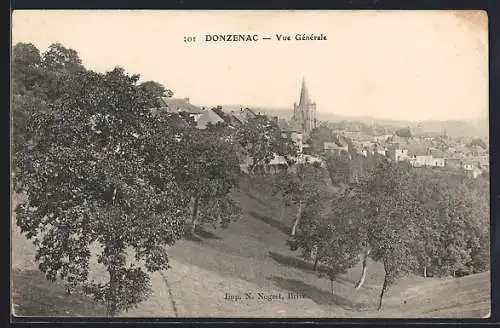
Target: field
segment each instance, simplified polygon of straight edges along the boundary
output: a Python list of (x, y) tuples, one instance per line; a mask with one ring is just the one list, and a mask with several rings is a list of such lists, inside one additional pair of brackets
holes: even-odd
[[(285, 244), (295, 209), (289, 208), (280, 222), (280, 204), (263, 192), (245, 189), (233, 193), (234, 199), (238, 201), (244, 212), (242, 218), (225, 229), (207, 227), (197, 232), (197, 237), (179, 242), (169, 250), (171, 270), (152, 274), (153, 295), (145, 302), (122, 316), (145, 317), (329, 317), (334, 318), (379, 317), (425, 317), (429, 318), (450, 317), (484, 317), (490, 310), (490, 279), (489, 272), (456, 279), (409, 277), (392, 286), (384, 300), (382, 311), (377, 312), (378, 298), (383, 280), (383, 266), (379, 263), (369, 262), (366, 281), (360, 290), (353, 289), (361, 271), (361, 263), (335, 281), (332, 294), (329, 280), (318, 276), (312, 269), (312, 264), (300, 260)], [(31, 316), (104, 316), (104, 307), (95, 304), (85, 296), (74, 293), (68, 296), (62, 284), (48, 282), (38, 270), (34, 258), (35, 253), (32, 245), (20, 232), (13, 218), (12, 239), (12, 276), (13, 306), (16, 315)], [(232, 295), (251, 293), (256, 298), (249, 300), (225, 300), (226, 293)], [(258, 293), (269, 295), (281, 294), (285, 299), (264, 300), (258, 298)], [(97, 278), (107, 277), (105, 271), (95, 265), (92, 275)], [(289, 293), (303, 294), (302, 298), (287, 299)]]

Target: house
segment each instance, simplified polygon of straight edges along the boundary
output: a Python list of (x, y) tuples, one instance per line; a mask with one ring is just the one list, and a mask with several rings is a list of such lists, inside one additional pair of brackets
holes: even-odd
[[(284, 157), (277, 154), (273, 154), (273, 157), (268, 164), (257, 164), (253, 169), (254, 173), (263, 173), (274, 174), (287, 169), (289, 165), (287, 161)], [(251, 156), (247, 156), (244, 160), (240, 165), (240, 169), (244, 172), (248, 174), (253, 163), (253, 159)]]
[(390, 134), (385, 134), (387, 135), (382, 135), (374, 136), (373, 138), (374, 142), (386, 142), (386, 141), (391, 139), (394, 136)]
[(387, 148), (383, 146), (383, 145), (379, 143), (375, 143), (373, 146), (373, 152), (376, 154), (383, 156), (387, 156), (387, 152), (388, 152)]
[(474, 178), (474, 179), (481, 175), (484, 172), (481, 169), (476, 166), (474, 166), (471, 170), (467, 170), (467, 176), (470, 178)]
[(235, 119), (242, 124), (246, 122), (250, 119), (256, 117), (257, 115), (254, 111), (249, 108), (240, 108), (240, 110), (232, 110), (230, 113), (230, 117), (231, 115), (233, 119)]
[(413, 167), (417, 167), (432, 166), (432, 156), (429, 152), (428, 148), (425, 146), (421, 144), (411, 144), (409, 148), (410, 163)]
[(278, 120), (278, 125), (281, 131), (281, 134), (282, 138), (292, 140), (298, 147), (298, 151), (300, 155), (303, 151), (304, 145), (303, 140), (304, 136), (303, 134), (294, 123), (295, 122), (289, 123), (285, 120), (281, 119), (282, 120)]
[(409, 160), (410, 159), (409, 152), (408, 148), (397, 145), (390, 148), (389, 153), (389, 157), (393, 160), (398, 162), (403, 161)]
[(309, 155), (301, 155), (303, 156), (299, 156), (297, 160), (298, 163), (306, 163), (313, 164), (317, 163), (318, 164), (322, 167), (326, 166), (325, 165), (324, 161), (322, 159), (315, 156)]
[(203, 109), (190, 103), (189, 98), (177, 98), (161, 97), (158, 99), (159, 105), (158, 109), (170, 113), (186, 113), (190, 115), (196, 121), (204, 111)]
[(471, 171), (473, 170), (475, 166), (472, 160), (468, 159), (462, 161), (462, 169), (466, 171)]
[(442, 151), (438, 149), (433, 149), (431, 150), (430, 151), (431, 156), (432, 154), (431, 166), (435, 167), (439, 167), (441, 168), (445, 167), (446, 162), (445, 157), (446, 159), (446, 154)]
[(408, 139), (406, 138), (401, 137), (397, 135), (394, 135), (387, 141), (394, 145), (398, 145), (401, 147), (403, 147), (407, 145), (408, 143)]
[(442, 157), (436, 158), (431, 155), (432, 157), (431, 161), (431, 165), (429, 165), (433, 167), (437, 167), (441, 168), (445, 167), (445, 159)]
[(477, 158), (478, 166), (481, 170), (485, 171), (489, 171), (489, 167), (490, 163), (489, 159), (489, 155), (484, 155), (482, 156), (478, 156)]
[(335, 142), (325, 142), (323, 146), (324, 148), (324, 152), (331, 154), (339, 155), (343, 153), (344, 152), (348, 152), (348, 145), (342, 143), (339, 141)]
[(429, 166), (433, 166), (434, 162), (433, 161), (432, 155), (424, 155), (421, 154), (417, 155), (413, 155), (410, 161), (410, 162), (413, 167), (420, 167)]
[(223, 120), (216, 112), (211, 109), (206, 109), (198, 116), (196, 120), (197, 128), (201, 129), (205, 129), (209, 123), (213, 125), (224, 122), (224, 118)]

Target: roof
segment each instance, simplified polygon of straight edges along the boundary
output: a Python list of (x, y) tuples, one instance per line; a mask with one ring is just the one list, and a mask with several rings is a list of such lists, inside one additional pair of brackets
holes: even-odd
[(268, 163), (271, 165), (284, 165), (288, 164), (286, 160), (283, 156), (275, 154), (274, 155), (273, 159)]
[(224, 120), (216, 113), (211, 109), (207, 109), (200, 115), (196, 122), (197, 122), (197, 127), (200, 129), (204, 129), (207, 127), (208, 123), (210, 123), (214, 125), (220, 122), (224, 122)]
[(407, 146), (409, 155), (414, 156), (421, 156), (430, 155), (428, 149), (425, 145), (419, 144), (411, 144)]
[(160, 105), (160, 109), (165, 110), (168, 112), (185, 112), (191, 114), (201, 114), (204, 110), (190, 103), (188, 98), (175, 98), (161, 97), (159, 99)]
[(309, 97), (307, 86), (305, 80), (306, 79), (302, 79), (302, 83), (300, 96), (299, 103), (299, 107), (306, 107), (309, 103), (310, 105), (311, 101)]
[(280, 130), (285, 131), (291, 131), (292, 129), (292, 128), (288, 122), (284, 119), (278, 119), (278, 125), (280, 129)]
[(327, 150), (342, 150), (346, 148), (348, 146), (343, 146), (339, 145), (335, 142), (324, 142), (324, 149)]
[(394, 135), (392, 136), (390, 141), (394, 144), (405, 144), (405, 146), (408, 142), (409, 141), (405, 138), (400, 137), (396, 135)]
[(446, 158), (447, 156), (447, 154), (443, 151), (436, 149), (434, 149), (430, 152), (434, 158)]
[(323, 163), (323, 160), (317, 157), (310, 155), (303, 155), (299, 157), (298, 160), (299, 163)]
[(231, 116), (232, 116), (240, 122), (243, 123), (247, 121), (249, 120), (247, 119), (257, 116), (257, 114), (252, 110), (248, 108), (240, 108), (240, 110), (237, 110), (231, 111)]

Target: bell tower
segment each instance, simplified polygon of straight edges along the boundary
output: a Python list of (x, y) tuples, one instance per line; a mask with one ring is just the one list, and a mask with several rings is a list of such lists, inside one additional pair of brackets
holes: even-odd
[(317, 124), (316, 111), (316, 103), (312, 101), (309, 96), (307, 85), (303, 77), (300, 94), (299, 103), (300, 104), (294, 103), (294, 112), (293, 119), (303, 133), (308, 134), (315, 128)]

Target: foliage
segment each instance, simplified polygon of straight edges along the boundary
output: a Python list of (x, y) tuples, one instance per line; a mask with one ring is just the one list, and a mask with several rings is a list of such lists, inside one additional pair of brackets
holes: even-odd
[(309, 141), (311, 148), (314, 153), (319, 153), (323, 152), (325, 142), (330, 142), (334, 141), (334, 137), (332, 129), (326, 126), (320, 126), (315, 128), (310, 132)]
[(411, 138), (412, 136), (412, 135), (411, 131), (409, 127), (405, 127), (407, 128), (401, 128), (396, 131), (395, 134), (400, 137), (405, 138)]
[(147, 81), (142, 83), (138, 86), (143, 89), (144, 89), (144, 91), (149, 93), (153, 95), (153, 97), (172, 97), (173, 93), (170, 89), (166, 89), (163, 85), (157, 82), (153, 81)]
[[(28, 150), (16, 153), (16, 163), (19, 170), (17, 177), (20, 189), (28, 195), (28, 201), (17, 209), (17, 223), (28, 238), (34, 238), (40, 268), (52, 281), (58, 277), (73, 285), (83, 284), (86, 291), (93, 291), (96, 299), (106, 301), (110, 315), (129, 308), (146, 296), (139, 294), (129, 298), (119, 294), (120, 290), (130, 290), (127, 286), (133, 285), (145, 292), (149, 287), (143, 269), (126, 263), (126, 251), (130, 248), (135, 251), (136, 260), (141, 260), (147, 272), (168, 268), (168, 258), (163, 246), (172, 244), (181, 237), (186, 202), (183, 191), (174, 181), (169, 167), (160, 165), (166, 157), (179, 156), (168, 147), (158, 147), (174, 141), (174, 134), (167, 128), (157, 129), (158, 122), (149, 111), (151, 98), (136, 87), (138, 76), (128, 76), (119, 68), (103, 74), (88, 71), (76, 72), (67, 80), (63, 91), (66, 95), (50, 105), (50, 110), (36, 112), (28, 118), (26, 135), (32, 143)], [(89, 246), (95, 243), (103, 247), (98, 261), (106, 267), (110, 275), (110, 281), (102, 286), (88, 281)]]
[(487, 149), (488, 147), (486, 143), (483, 139), (479, 138), (473, 138), (469, 144), (469, 146), (478, 146), (482, 148), (483, 149)]
[[(226, 197), (230, 189), (235, 183), (239, 170), (234, 143), (218, 126), (203, 131), (196, 129), (193, 120), (182, 114), (165, 115), (154, 110), (160, 84), (153, 82), (138, 84), (139, 75), (128, 75), (120, 67), (102, 74), (87, 70), (82, 65), (77, 53), (58, 44), (52, 45), (41, 57), (33, 45), (20, 44), (14, 47), (14, 80), (17, 84), (13, 100), (15, 119), (14, 125), (19, 135), (14, 148), (16, 191), (26, 193), (29, 200), (17, 207), (17, 224), (26, 237), (33, 240), (37, 250), (36, 257), (40, 269), (49, 280), (63, 279), (71, 286), (82, 286), (84, 292), (107, 305), (108, 314), (112, 316), (123, 310), (127, 310), (147, 298), (150, 293), (149, 272), (167, 269), (169, 265), (165, 246), (171, 245), (184, 236), (186, 220), (192, 216), (190, 202), (193, 196), (200, 197), (200, 216), (203, 221), (218, 221), (224, 226), (240, 212), (238, 206)], [(101, 247), (97, 261), (106, 268), (109, 274), (109, 282), (89, 281), (89, 261), (94, 244)]]
[[(228, 199), (230, 190), (237, 185), (240, 172), (239, 163), (236, 150), (237, 148), (228, 127), (223, 125), (210, 126), (204, 130), (197, 129), (192, 121), (180, 125), (176, 132), (177, 142), (170, 148), (174, 151), (185, 155), (168, 158), (167, 160), (174, 171), (175, 178), (178, 184), (182, 185), (185, 192), (191, 200), (191, 232), (193, 232), (197, 224), (220, 222), (227, 224), (227, 220), (239, 217), (239, 208)], [(209, 212), (210, 207), (214, 212)]]
[(252, 173), (258, 166), (267, 165), (274, 158), (276, 154), (284, 156), (290, 163), (297, 154), (297, 148), (293, 141), (282, 138), (278, 123), (264, 115), (258, 115), (250, 118), (238, 129), (236, 139), (248, 155), (252, 158), (252, 162), (250, 170)]

